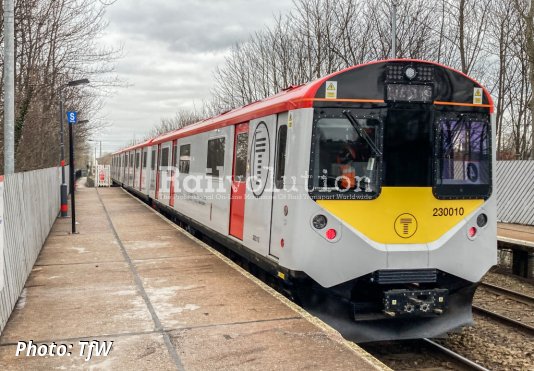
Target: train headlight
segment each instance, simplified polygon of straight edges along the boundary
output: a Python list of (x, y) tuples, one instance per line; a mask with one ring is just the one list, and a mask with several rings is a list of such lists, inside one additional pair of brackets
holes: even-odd
[(470, 227), (468, 230), (468, 237), (472, 239), (476, 236), (477, 232), (477, 228), (475, 227)]
[(313, 227), (317, 229), (324, 229), (327, 223), (327, 219), (325, 215), (319, 214), (314, 217), (312, 221)]
[(477, 223), (478, 227), (482, 228), (487, 225), (488, 219), (488, 218), (486, 214), (482, 213), (483, 214), (478, 215), (477, 219)]
[(417, 71), (412, 67), (407, 67), (404, 72), (406, 77), (410, 80), (412, 80), (416, 77), (417, 73)]
[(333, 240), (335, 239), (337, 235), (337, 231), (336, 230), (331, 228), (326, 231), (326, 238), (329, 240)]

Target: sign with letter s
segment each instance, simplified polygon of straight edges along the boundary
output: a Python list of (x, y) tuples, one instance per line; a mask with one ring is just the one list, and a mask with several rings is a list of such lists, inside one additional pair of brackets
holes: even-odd
[(67, 120), (69, 124), (73, 124), (77, 123), (77, 112), (73, 111), (69, 111), (71, 112), (67, 112)]

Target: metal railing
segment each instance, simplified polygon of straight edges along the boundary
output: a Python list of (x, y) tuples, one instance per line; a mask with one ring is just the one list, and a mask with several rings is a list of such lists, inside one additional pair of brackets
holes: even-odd
[(3, 330), (16, 303), (24, 287), (26, 281), (46, 239), (58, 215), (60, 208), (60, 195), (61, 173), (59, 167), (5, 175), (3, 192), (4, 212), (3, 219), (4, 227), (3, 263), (0, 258), (3, 268), (0, 272), (3, 276), (3, 285), (0, 284), (0, 335)]

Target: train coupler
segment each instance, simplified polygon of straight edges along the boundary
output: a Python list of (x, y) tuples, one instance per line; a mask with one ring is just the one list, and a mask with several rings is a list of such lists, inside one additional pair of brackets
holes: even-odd
[(443, 313), (447, 306), (448, 290), (445, 289), (412, 290), (406, 289), (394, 289), (384, 292), (384, 307), (383, 312), (389, 316), (393, 317), (399, 315), (439, 315)]

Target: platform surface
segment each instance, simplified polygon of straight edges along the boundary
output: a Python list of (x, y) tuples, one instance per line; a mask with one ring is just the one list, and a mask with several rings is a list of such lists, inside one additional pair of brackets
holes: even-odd
[(498, 241), (502, 243), (504, 247), (508, 247), (510, 245), (516, 245), (530, 251), (534, 251), (534, 226), (521, 225), (517, 224), (502, 223), (498, 223), (497, 233), (498, 235)]
[[(79, 235), (69, 235), (71, 219), (58, 219), (53, 228), (26, 284), (24, 292), (0, 338), (0, 370), (43, 370), (80, 368), (98, 370), (270, 370), (274, 369), (355, 370), (387, 369), (358, 347), (341, 339), (338, 334), (309, 318), (243, 272), (179, 229), (119, 188), (79, 188), (76, 201)], [(15, 356), (18, 342), (31, 340), (38, 344), (66, 344), (72, 352), (71, 356)], [(81, 341), (114, 341), (109, 356), (94, 356), (86, 362), (87, 352), (80, 356)]]

